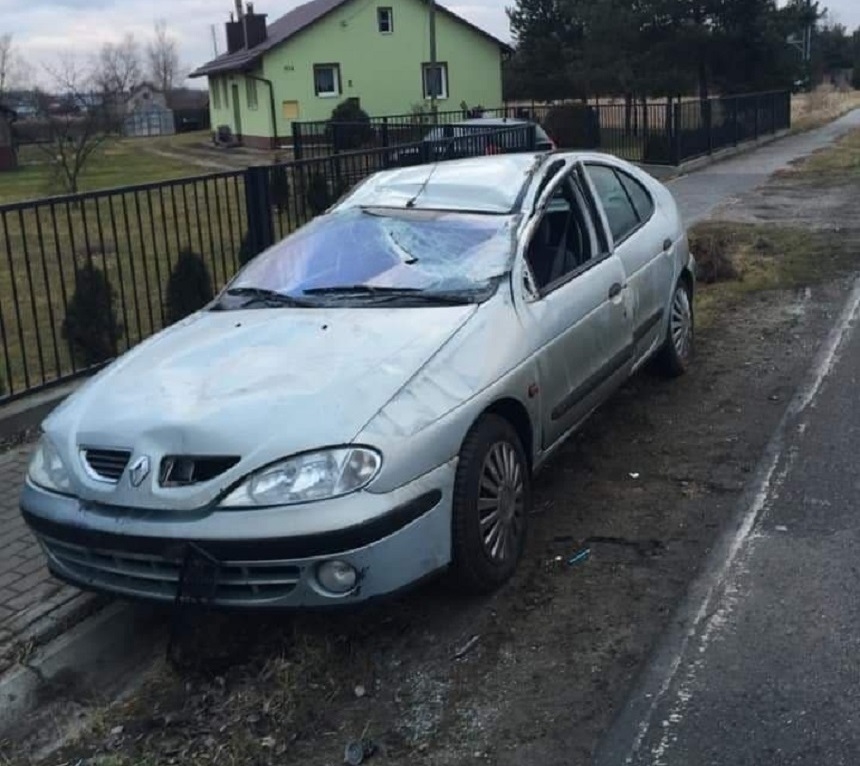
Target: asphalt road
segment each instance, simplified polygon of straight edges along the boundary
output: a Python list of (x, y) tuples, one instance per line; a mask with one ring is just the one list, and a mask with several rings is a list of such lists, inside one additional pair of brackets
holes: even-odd
[[(597, 766), (808, 766), (860, 765), (860, 599), (856, 596), (860, 574), (860, 516), (856, 499), (860, 488), (860, 414), (857, 408), (860, 372), (860, 278), (805, 382), (791, 403), (738, 510), (736, 520), (710, 558), (618, 719), (605, 736), (594, 759)], [(731, 195), (753, 188), (786, 162), (823, 145), (851, 127), (860, 127), (860, 111), (822, 131), (787, 141), (676, 182), (672, 187), (689, 222), (704, 216)], [(746, 173), (735, 173), (727, 165), (746, 166)]]
[(794, 161), (828, 145), (850, 130), (860, 127), (860, 109), (855, 111), (819, 129), (785, 138), (674, 180), (668, 184), (680, 207), (688, 226), (706, 217), (719, 206), (763, 184), (773, 173)]

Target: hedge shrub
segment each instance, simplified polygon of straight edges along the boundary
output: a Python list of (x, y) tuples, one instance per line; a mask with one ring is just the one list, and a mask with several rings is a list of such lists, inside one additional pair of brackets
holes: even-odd
[(62, 325), (62, 336), (69, 341), (76, 361), (84, 368), (106, 361), (117, 355), (118, 342), (123, 332), (123, 328), (117, 317), (114, 305), (114, 291), (108, 279), (102, 271), (91, 262), (75, 270), (76, 289), (68, 305)]
[(172, 324), (195, 312), (207, 304), (213, 297), (212, 281), (207, 267), (202, 257), (193, 251), (186, 249), (181, 252), (172, 270), (167, 283), (166, 299), (167, 321)]

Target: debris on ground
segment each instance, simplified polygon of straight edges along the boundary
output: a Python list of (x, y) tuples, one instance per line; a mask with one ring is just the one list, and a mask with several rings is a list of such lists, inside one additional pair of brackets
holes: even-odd
[(373, 740), (365, 738), (359, 741), (351, 741), (346, 746), (344, 754), (344, 762), (350, 766), (358, 766), (377, 752), (377, 745)]
[(590, 553), (590, 548), (585, 548), (580, 550), (575, 553), (569, 558), (567, 562), (569, 566), (571, 566), (584, 561), (589, 557)]
[(480, 639), (480, 635), (474, 635), (463, 645), (459, 649), (455, 651), (453, 659), (457, 660), (462, 658), (476, 646)]

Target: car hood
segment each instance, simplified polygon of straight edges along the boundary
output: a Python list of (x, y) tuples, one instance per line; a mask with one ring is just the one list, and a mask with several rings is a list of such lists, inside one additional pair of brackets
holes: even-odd
[[(258, 467), (301, 451), (350, 442), (361, 429), (474, 313), (476, 306), (385, 308), (266, 309), (223, 312), (202, 312), (148, 340), (115, 362), (70, 398), (45, 423), (45, 430), (72, 471), (75, 492), (86, 499), (137, 506), (194, 508), (212, 500), (224, 488)], [(154, 469), (148, 482), (136, 489), (123, 479), (115, 486), (92, 480), (82, 466), (80, 447), (131, 449), (131, 462), (146, 454), (156, 467), (164, 455), (237, 456), (241, 462), (214, 481), (170, 491), (158, 486)]]

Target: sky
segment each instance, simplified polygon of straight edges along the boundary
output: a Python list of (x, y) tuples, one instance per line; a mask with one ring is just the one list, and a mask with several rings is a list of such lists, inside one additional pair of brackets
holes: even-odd
[[(58, 55), (72, 53), (82, 57), (92, 54), (105, 42), (117, 41), (127, 32), (133, 33), (138, 40), (144, 41), (150, 36), (156, 19), (164, 18), (179, 43), (183, 66), (189, 70), (211, 59), (213, 52), (211, 25), (215, 25), (220, 52), (224, 50), (223, 25), (233, 5), (232, 0), (0, 0), (0, 34), (12, 33), (18, 51), (30, 65), (33, 80), (44, 82), (44, 66), (56, 60)], [(514, 0), (440, 0), (450, 9), (505, 41), (511, 40), (505, 6)], [(860, 0), (824, 0), (834, 19), (852, 29), (860, 27)], [(268, 13), (270, 21), (300, 4), (300, 0), (257, 0), (255, 5), (258, 12)], [(191, 83), (201, 87), (200, 80)]]

